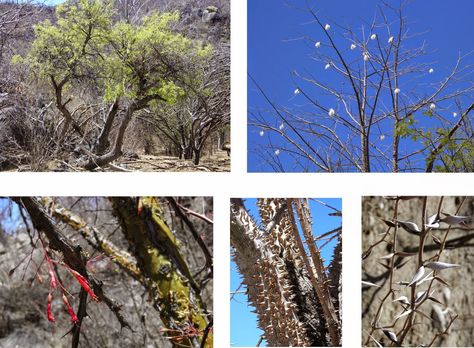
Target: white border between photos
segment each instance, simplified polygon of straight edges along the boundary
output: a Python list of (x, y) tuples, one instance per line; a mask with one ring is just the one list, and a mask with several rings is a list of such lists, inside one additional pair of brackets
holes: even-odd
[(361, 197), (373, 195), (474, 195), (474, 174), (272, 174), (246, 174), (247, 137), (246, 133), (247, 95), (247, 41), (246, 0), (231, 0), (231, 27), (232, 123), (231, 129), (232, 149), (232, 173), (226, 173), (0, 173), (0, 196), (39, 196), (43, 195), (64, 196), (139, 196), (144, 195), (171, 196), (214, 196), (214, 327), (214, 347), (230, 347), (230, 315), (229, 294), (230, 290), (229, 261), (229, 198), (234, 197), (300, 197), (343, 198), (343, 347), (357, 347), (361, 341), (361, 292), (360, 288), (361, 272)]

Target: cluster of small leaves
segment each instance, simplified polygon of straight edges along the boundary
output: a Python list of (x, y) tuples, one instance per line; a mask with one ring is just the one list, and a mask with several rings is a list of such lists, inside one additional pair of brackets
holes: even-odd
[(413, 140), (415, 141), (418, 139), (419, 135), (419, 130), (417, 127), (418, 121), (416, 120), (415, 119), (413, 115), (411, 115), (404, 120), (396, 123), (395, 128), (395, 134), (401, 138), (405, 138), (409, 137)]

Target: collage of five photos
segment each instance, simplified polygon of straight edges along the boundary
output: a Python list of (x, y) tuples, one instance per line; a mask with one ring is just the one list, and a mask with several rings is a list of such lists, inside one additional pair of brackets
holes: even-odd
[(205, 348), (264, 347), (474, 347), (473, 263), (474, 259), (474, 61), (471, 18), (473, 1), (367, 0), (0, 0), (0, 348), (85, 347)]

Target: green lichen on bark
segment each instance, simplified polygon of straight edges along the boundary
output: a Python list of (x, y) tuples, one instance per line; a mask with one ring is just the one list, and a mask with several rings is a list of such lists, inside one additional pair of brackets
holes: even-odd
[[(138, 200), (130, 198), (111, 198), (115, 214), (119, 219), (125, 236), (132, 247), (132, 251), (137, 259), (139, 267), (150, 282), (149, 288), (155, 307), (160, 311), (160, 315), (170, 339), (175, 346), (184, 347), (198, 347), (208, 325), (204, 313), (204, 308), (197, 288), (192, 289), (196, 286), (185, 261), (180, 252), (178, 243), (165, 221), (158, 200), (154, 198), (145, 197)], [(204, 347), (209, 348), (213, 347), (212, 334), (208, 333)], [(198, 331), (197, 335), (188, 335), (190, 327)]]

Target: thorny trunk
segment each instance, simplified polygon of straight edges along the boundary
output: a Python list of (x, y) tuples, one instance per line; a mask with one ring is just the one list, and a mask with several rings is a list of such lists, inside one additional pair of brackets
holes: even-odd
[(295, 200), (296, 209), (300, 223), (312, 260), (312, 266), (304, 251), (304, 246), (299, 235), (293, 215), (291, 200), (287, 200), (290, 220), (293, 226), (293, 233), (298, 244), (300, 254), (306, 265), (306, 267), (323, 309), (327, 324), (327, 326), (331, 340), (335, 344), (340, 343), (340, 325), (333, 302), (329, 288), (329, 282), (326, 275), (326, 271), (319, 250), (317, 249), (315, 241), (311, 231), (311, 220), (309, 212), (309, 208), (307, 201)]
[[(282, 214), (286, 201), (279, 199), (265, 199), (258, 202), (263, 226), (267, 226), (268, 230), (264, 230), (258, 227), (243, 205), (242, 200), (233, 200), (231, 211), (231, 243), (234, 249), (233, 257), (243, 277), (243, 282), (247, 287), (249, 301), (255, 308), (258, 318), (258, 325), (264, 332), (264, 337), (270, 346), (336, 346), (341, 345), (339, 339), (334, 337), (340, 337), (340, 317), (336, 319), (337, 334), (332, 338), (328, 330), (328, 318), (332, 324), (332, 319), (326, 316), (316, 292), (311, 282), (308, 269), (292, 230), (294, 227), (291, 223), (287, 208)], [(339, 303), (331, 294), (325, 298), (325, 306)], [(331, 279), (336, 278), (339, 284), (340, 272), (340, 267), (333, 267), (334, 274), (330, 274)], [(333, 262), (339, 262), (341, 258), (335, 257)]]

